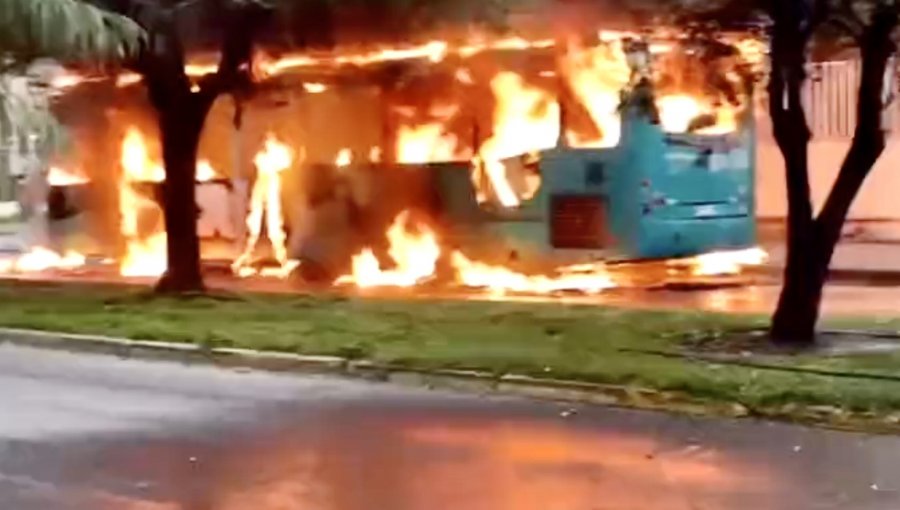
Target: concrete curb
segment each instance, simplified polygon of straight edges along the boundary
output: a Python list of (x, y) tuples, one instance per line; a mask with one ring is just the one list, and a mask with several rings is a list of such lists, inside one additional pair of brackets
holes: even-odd
[[(842, 269), (838, 268), (830, 270), (829, 283), (835, 285), (853, 286), (857, 285), (879, 287), (895, 287), (900, 286), (900, 271), (855, 269)], [(760, 283), (775, 284), (780, 284), (785, 268), (776, 266), (765, 266), (757, 268), (748, 269), (748, 274), (760, 279)]]
[(685, 395), (631, 387), (508, 374), (500, 376), (486, 372), (457, 370), (426, 370), (331, 356), (312, 356), (289, 353), (230, 348), (209, 347), (195, 344), (125, 339), (104, 336), (49, 332), (7, 328), (0, 328), (0, 345), (6, 344), (59, 351), (108, 355), (120, 358), (220, 366), (230, 368), (309, 374), (325, 374), (383, 382), (410, 387), (446, 390), (467, 393), (501, 395), (565, 402), (648, 409), (665, 409), (690, 414), (714, 414), (736, 417), (748, 415), (742, 406), (700, 401)]
[(708, 400), (677, 392), (665, 392), (644, 388), (507, 374), (500, 376), (487, 372), (456, 370), (427, 370), (331, 356), (312, 356), (289, 353), (203, 346), (195, 344), (125, 339), (104, 336), (47, 332), (7, 328), (0, 328), (0, 346), (6, 344), (59, 351), (101, 354), (122, 358), (217, 366), (228, 368), (304, 374), (323, 374), (388, 383), (403, 386), (484, 395), (510, 396), (540, 400), (672, 412), (688, 415), (733, 418), (753, 417), (821, 426), (834, 429), (893, 434), (900, 432), (900, 413), (884, 416), (852, 415), (840, 409), (823, 406), (790, 405), (783, 408), (751, 410), (739, 403)]

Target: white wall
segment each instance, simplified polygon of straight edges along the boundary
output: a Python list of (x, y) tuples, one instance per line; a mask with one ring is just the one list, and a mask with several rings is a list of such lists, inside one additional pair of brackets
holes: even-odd
[[(889, 137), (888, 147), (865, 183), (850, 212), (850, 220), (892, 220), (900, 222), (900, 137)], [(780, 218), (785, 217), (787, 209), (783, 160), (771, 132), (771, 124), (765, 113), (758, 114), (757, 181), (757, 198), (758, 216), (764, 218)], [(835, 179), (850, 143), (849, 139), (830, 138), (826, 139), (814, 139), (810, 145), (810, 184), (815, 207), (821, 207)]]

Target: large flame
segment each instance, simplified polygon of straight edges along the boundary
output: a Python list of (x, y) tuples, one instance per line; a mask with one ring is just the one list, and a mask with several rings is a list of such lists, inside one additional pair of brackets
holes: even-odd
[[(592, 46), (568, 42), (558, 68), (568, 87), (590, 115), (600, 137), (585, 138), (578, 133), (567, 133), (567, 138), (574, 146), (607, 147), (614, 145), (619, 138), (618, 94), (630, 80), (630, 69), (623, 47), (623, 39), (640, 39), (640, 34), (602, 30), (598, 32), (598, 42)], [(361, 50), (357, 47), (339, 48), (336, 52), (291, 54), (277, 58), (259, 57), (254, 60), (254, 75), (260, 78), (270, 77), (308, 67), (364, 66), (393, 61), (416, 60), (439, 62), (449, 57), (468, 58), (483, 52), (498, 50), (530, 50), (552, 48), (558, 44), (550, 39), (529, 40), (521, 37), (495, 38), (474, 34), (464, 43), (435, 40), (399, 47), (378, 47)], [(668, 99), (658, 105), (662, 111), (663, 128), (683, 133), (699, 115), (710, 116), (712, 120), (695, 132), (702, 134), (719, 134), (734, 131), (738, 107), (708, 96), (717, 94), (686, 85), (702, 81), (703, 72), (695, 66), (710, 64), (688, 56), (688, 52), (678, 51), (679, 43), (653, 40), (650, 49), (661, 69), (658, 74), (669, 81), (660, 96), (692, 96), (697, 102), (693, 105)], [(404, 150), (400, 159), (417, 163), (451, 159), (446, 156), (457, 152), (447, 150), (447, 143), (452, 141), (437, 135), (441, 130), (433, 126), (424, 126), (419, 134), (441, 142), (438, 150)], [(765, 43), (756, 37), (722, 37), (737, 50), (743, 65), (752, 69), (760, 68), (765, 56)], [(218, 67), (213, 61), (188, 63), (185, 67), (186, 73), (193, 78), (216, 72)], [(55, 87), (65, 89), (96, 79), (69, 73), (54, 82)], [(485, 161), (497, 161), (494, 152), (508, 153), (508, 142), (504, 141), (499, 148), (493, 143), (486, 148)], [(321, 93), (329, 88), (326, 84), (305, 81), (302, 86), (308, 93)], [(141, 78), (133, 73), (122, 73), (116, 81), (120, 86), (135, 84)], [(507, 189), (495, 190), (501, 203), (515, 205), (514, 193)], [(540, 150), (548, 145), (543, 141), (504, 157)], [(487, 170), (494, 180), (501, 180), (499, 166), (490, 163)], [(660, 29), (655, 35), (671, 38), (672, 30)], [(512, 128), (522, 123), (514, 118), (505, 127)], [(500, 134), (503, 141), (516, 135)], [(415, 133), (404, 132), (405, 137)], [(504, 95), (497, 95), (502, 102)]]
[(665, 131), (673, 133), (683, 133), (687, 132), (692, 121), (703, 113), (700, 102), (693, 97), (686, 95), (672, 95), (658, 98), (656, 103), (660, 118), (660, 123)]
[(270, 273), (282, 277), (287, 276), (296, 265), (296, 261), (289, 260), (286, 243), (287, 239), (284, 223), (282, 195), (282, 173), (291, 168), (294, 162), (295, 152), (287, 145), (278, 140), (274, 135), (269, 134), (262, 149), (253, 160), (258, 172), (252, 189), (246, 223), (248, 234), (245, 249), (232, 266), (235, 273), (241, 276), (253, 275), (257, 272), (250, 264), (253, 254), (261, 236), (264, 216), (267, 236), (272, 248), (274, 257), (282, 270)]
[[(443, 255), (438, 238), (434, 231), (422, 222), (413, 222), (407, 210), (398, 216), (388, 230), (389, 254), (395, 265), (394, 269), (383, 269), (373, 250), (366, 248), (352, 259), (352, 275), (339, 278), (338, 284), (352, 284), (360, 288), (387, 287), (409, 288), (430, 280), (435, 276), (438, 262)], [(460, 252), (453, 251), (450, 255), (450, 262), (455, 271), (457, 282), (466, 287), (489, 291), (493, 294), (516, 293), (548, 294), (569, 290), (591, 293), (597, 293), (616, 286), (602, 264), (559, 268), (553, 276), (524, 274), (501, 266), (495, 266), (471, 260)]]
[(402, 212), (395, 220), (389, 229), (387, 235), (390, 246), (388, 253), (395, 263), (395, 269), (383, 269), (373, 251), (367, 248), (352, 258), (352, 275), (341, 278), (338, 283), (355, 285), (360, 288), (387, 287), (413, 287), (433, 277), (441, 254), (436, 234), (427, 226), (421, 223), (412, 224), (409, 212)]
[(460, 143), (458, 136), (447, 129), (448, 124), (461, 112), (461, 105), (448, 102), (448, 98), (442, 98), (442, 103), (430, 106), (427, 111), (427, 119), (413, 119), (417, 117), (417, 110), (413, 108), (398, 108), (394, 111), (410, 119), (400, 125), (396, 134), (396, 159), (399, 163), (408, 164), (422, 164), (434, 162), (464, 161), (470, 158)]
[[(489, 129), (479, 130), (490, 135), (476, 148), (454, 133), (450, 123), (465, 106), (459, 97), (445, 105), (448, 115), (433, 114), (425, 122), (420, 118), (397, 127), (394, 159), (402, 163), (417, 164), (473, 159), (473, 175), (479, 198), (512, 209), (533, 195), (540, 178), (516, 168), (518, 158), (555, 147), (562, 137), (575, 147), (612, 147), (620, 140), (619, 95), (634, 81), (622, 38), (638, 35), (602, 32), (596, 45), (570, 43), (559, 51), (558, 67), (522, 72), (490, 70), (494, 108)], [(709, 135), (735, 132), (743, 103), (733, 104), (707, 84), (690, 52), (679, 51), (677, 43), (652, 45), (654, 65), (653, 83), (661, 126), (665, 132)], [(162, 163), (152, 157), (140, 130), (129, 129), (122, 144), (119, 210), (126, 252), (120, 264), (123, 276), (157, 276), (165, 271), (166, 238), (158, 205), (135, 190), (135, 183), (160, 183), (166, 178)], [(232, 268), (241, 276), (258, 273), (249, 264), (264, 227), (279, 266), (263, 272), (285, 277), (297, 263), (288, 259), (282, 199), (282, 174), (296, 162), (294, 150), (270, 135), (254, 162), (257, 170), (247, 215), (248, 241)], [(524, 50), (555, 47), (555, 41), (531, 41), (519, 38), (497, 40), (486, 38), (459, 45), (439, 40), (416, 46), (321, 54), (300, 54), (256, 59), (253, 72), (262, 78), (309, 66), (363, 66), (387, 61), (419, 59), (438, 63), (449, 56), (465, 58), (493, 49)], [(395, 221), (388, 233), (396, 269), (383, 270), (371, 249), (355, 257), (352, 282), (360, 286), (411, 286), (431, 278), (442, 252), (432, 229), (414, 222), (407, 212)], [(463, 285), (497, 291), (546, 293), (573, 288), (594, 292), (613, 285), (604, 271), (586, 272), (556, 271), (549, 275), (528, 275), (474, 261), (457, 252), (447, 254)], [(569, 127), (561, 134), (558, 88), (567, 91), (583, 108), (595, 128), (588, 136)], [(694, 272), (699, 275), (728, 273), (759, 257), (750, 252), (739, 255), (712, 254), (695, 259)], [(47, 176), (52, 185), (72, 185), (86, 182), (84, 175), (56, 167)], [(740, 54), (753, 66), (763, 59), (759, 44), (739, 43)], [(346, 149), (336, 154), (335, 164), (342, 169), (366, 157)], [(473, 86), (483, 68), (458, 67), (457, 80)], [(218, 177), (208, 160), (197, 162), (197, 181), (207, 181)], [(215, 71), (217, 66), (196, 62), (185, 66), (188, 75), (195, 77)], [(307, 81), (301, 85), (307, 93), (320, 94), (334, 85)], [(76, 86), (83, 79), (74, 74), (55, 84), (62, 89)], [(140, 77), (124, 73), (117, 78), (120, 85), (135, 83)], [(726, 81), (735, 82), (736, 72), (720, 73)], [(382, 153), (373, 150), (368, 160), (381, 161)], [(545, 84), (550, 76), (558, 76), (560, 83)], [(155, 215), (158, 222), (145, 221)]]
[(136, 128), (132, 127), (127, 130), (122, 143), (121, 163), (125, 179), (130, 182), (164, 182), (166, 173), (163, 165), (153, 160), (150, 156), (148, 147), (144, 135)]
[(459, 142), (457, 137), (451, 133), (446, 133), (443, 123), (433, 122), (414, 126), (400, 126), (397, 136), (397, 162), (407, 164), (422, 164), (432, 162), (447, 162), (460, 159), (458, 154), (459, 150)]
[[(156, 203), (140, 194), (135, 188), (135, 184), (142, 182), (162, 182), (165, 178), (165, 171), (162, 166), (152, 160), (145, 140), (140, 131), (135, 128), (129, 128), (123, 140), (120, 163), (122, 171), (118, 186), (119, 196), (120, 231), (125, 243), (125, 252), (120, 263), (120, 275), (128, 277), (157, 277), (165, 273), (167, 266), (166, 252), (167, 246), (167, 236), (160, 223), (162, 213)], [(140, 222), (143, 215), (154, 216), (157, 220), (151, 232), (142, 231)]]
[(587, 111), (599, 135), (595, 138), (582, 138), (571, 132), (567, 133), (567, 140), (571, 145), (579, 147), (612, 147), (618, 144), (621, 134), (621, 119), (618, 111), (620, 102), (621, 91), (627, 86), (631, 78), (631, 69), (628, 65), (620, 37), (602, 42), (594, 48), (585, 48), (572, 41), (569, 46), (565, 55), (561, 60), (560, 67), (569, 87), (578, 101)]
[[(167, 266), (167, 236), (164, 228), (162, 211), (157, 203), (138, 192), (135, 185), (163, 182), (167, 176), (162, 164), (151, 156), (145, 137), (137, 128), (131, 127), (126, 130), (125, 136), (122, 142), (120, 163), (122, 171), (118, 185), (119, 199), (120, 231), (125, 242), (125, 252), (120, 263), (120, 275), (128, 277), (158, 277), (165, 273)], [(208, 160), (199, 160), (196, 169), (196, 181), (205, 182), (218, 178), (217, 173)], [(141, 224), (148, 218), (154, 219), (149, 226)]]
[[(492, 39), (484, 37), (461, 45), (451, 45), (448, 41), (438, 40), (428, 41), (418, 45), (410, 45), (402, 47), (383, 47), (360, 51), (353, 49), (346, 51), (339, 51), (335, 54), (289, 54), (277, 59), (262, 59), (257, 64), (257, 74), (263, 77), (274, 76), (302, 68), (313, 67), (366, 66), (386, 62), (416, 60), (426, 60), (433, 63), (441, 62), (450, 55), (468, 58), (483, 52), (495, 50), (524, 50), (536, 48), (549, 48), (554, 46), (555, 42), (549, 39), (543, 40), (529, 40), (519, 37)], [(194, 78), (217, 72), (217, 64), (192, 63), (185, 66), (186, 73)]]
[[(521, 204), (521, 192), (515, 188), (508, 178), (506, 167), (502, 160), (536, 151), (552, 148), (557, 144), (560, 132), (559, 117), (559, 105), (551, 93), (526, 83), (520, 75), (510, 72), (500, 72), (492, 79), (491, 86), (496, 102), (493, 118), (494, 123), (492, 136), (482, 144), (477, 161), (482, 166), (494, 196), (500, 204), (506, 207), (515, 207)], [(479, 196), (489, 196), (481, 182), (476, 178), (476, 185), (479, 189)]]

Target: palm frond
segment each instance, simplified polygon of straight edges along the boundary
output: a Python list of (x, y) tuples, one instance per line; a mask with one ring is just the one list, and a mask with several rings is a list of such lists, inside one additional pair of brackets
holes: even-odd
[(3, 5), (0, 9), (0, 55), (5, 54), (21, 59), (44, 57), (65, 61), (98, 62), (118, 61), (135, 56), (139, 51), (145, 35), (142, 29), (130, 19), (111, 13), (77, 0), (2, 0)]

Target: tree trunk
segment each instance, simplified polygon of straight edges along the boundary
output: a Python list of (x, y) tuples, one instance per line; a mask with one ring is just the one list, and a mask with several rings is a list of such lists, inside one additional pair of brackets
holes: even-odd
[[(776, 137), (785, 157), (789, 200), (788, 243), (788, 256), (782, 292), (772, 322), (770, 334), (774, 342), (799, 347), (812, 345), (815, 341), (815, 331), (824, 289), (835, 249), (851, 206), (869, 173), (885, 148), (885, 136), (881, 124), (887, 63), (897, 48), (890, 36), (897, 25), (897, 12), (889, 7), (874, 14), (874, 20), (860, 40), (862, 67), (857, 103), (857, 123), (852, 143), (829, 195), (818, 217), (813, 221), (810, 206), (805, 143), (801, 160), (796, 146), (791, 141), (791, 132), (808, 126), (799, 116), (793, 119), (782, 109), (773, 106), (773, 120), (776, 124)], [(799, 93), (802, 80), (786, 80), (778, 82), (778, 76), (773, 76), (772, 91), (788, 91), (789, 101), (803, 115)]]
[(784, 157), (788, 198), (787, 237), (787, 261), (784, 272), (784, 282), (777, 309), (773, 317), (770, 335), (775, 343), (798, 346), (811, 345), (815, 340), (814, 332), (822, 296), (821, 289), (824, 276), (818, 256), (808, 178), (808, 146), (809, 136), (804, 113), (785, 112), (780, 120), (781, 127), (776, 126), (776, 135)]
[(273, 8), (258, 2), (215, 2), (210, 5), (215, 19), (222, 25), (221, 56), (217, 71), (192, 82), (185, 72), (186, 60), (177, 18), (180, 10), (152, 3), (121, 1), (108, 2), (110, 9), (137, 20), (149, 33), (148, 44), (135, 66), (144, 79), (150, 101), (157, 112), (166, 177), (162, 187), (162, 199), (167, 238), (167, 270), (157, 285), (157, 291), (176, 293), (202, 292), (204, 288), (200, 260), (200, 245), (197, 226), (199, 212), (196, 202), (196, 162), (200, 136), (207, 115), (217, 97), (226, 92), (246, 96), (252, 89), (252, 64), (253, 42), (258, 33), (270, 20)]
[(788, 261), (785, 269), (783, 289), (772, 322), (770, 335), (776, 343), (798, 347), (810, 346), (815, 343), (815, 328), (818, 321), (823, 294), (833, 256), (851, 205), (860, 190), (866, 176), (883, 149), (883, 144), (868, 142), (855, 142), (849, 153), (830, 195), (818, 218), (806, 229), (806, 235), (796, 235), (788, 246)]
[(196, 202), (196, 166), (198, 145), (206, 113), (189, 96), (181, 108), (172, 108), (158, 113), (164, 163), (166, 170), (166, 180), (162, 186), (162, 198), (167, 238), (167, 271), (157, 285), (157, 292), (180, 293), (201, 292), (205, 290), (201, 269), (200, 246), (197, 227), (199, 212)]
[(784, 283), (778, 305), (772, 321), (770, 336), (776, 343), (803, 346), (814, 343), (814, 331), (821, 299), (821, 285), (817, 284), (819, 268), (816, 258), (813, 211), (808, 176), (808, 147), (810, 135), (800, 93), (805, 79), (805, 40), (793, 40), (782, 34), (781, 38), (773, 41), (773, 70), (769, 86), (770, 115), (773, 123), (774, 136), (784, 159), (788, 204), (787, 227), (787, 262), (784, 273)]
[(770, 337), (777, 344), (795, 347), (806, 347), (815, 343), (815, 330), (819, 317), (819, 313), (830, 256), (826, 258), (814, 242), (805, 244), (798, 244), (788, 248), (789, 255), (785, 269), (783, 285), (776, 310), (772, 319)]

